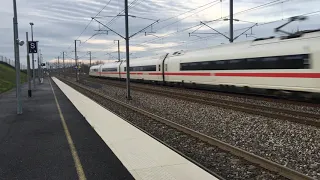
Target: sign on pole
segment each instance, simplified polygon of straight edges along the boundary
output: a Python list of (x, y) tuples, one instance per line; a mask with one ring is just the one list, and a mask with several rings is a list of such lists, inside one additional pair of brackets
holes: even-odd
[(28, 43), (29, 49), (29, 53), (37, 53), (38, 48), (37, 47), (37, 41), (29, 41)]

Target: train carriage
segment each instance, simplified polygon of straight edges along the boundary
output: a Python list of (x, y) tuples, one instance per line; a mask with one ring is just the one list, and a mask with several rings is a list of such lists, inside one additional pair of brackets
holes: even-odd
[(182, 52), (177, 55), (169, 55), (168, 60), (169, 71), (165, 72), (165, 77), (167, 81), (214, 85), (229, 86), (236, 86), (269, 89), (277, 89), (295, 91), (320, 92), (320, 63), (315, 59), (319, 59), (320, 47), (318, 46), (320, 38), (320, 33), (308, 34), (302, 38), (281, 40), (277, 38), (261, 41), (257, 41), (242, 43), (237, 43), (213, 48), (187, 52)]
[(93, 65), (95, 66), (91, 66), (89, 72), (89, 76), (91, 76), (95, 77), (100, 76), (100, 66), (102, 65)]
[(100, 76), (103, 77), (116, 78), (120, 78), (120, 70), (119, 68), (120, 62), (110, 62), (112, 63), (108, 63), (101, 65)]
[[(161, 65), (163, 58), (163, 56), (151, 56), (153, 57), (148, 57), (144, 58), (134, 59), (130, 61), (130, 74), (132, 79), (142, 80), (149, 81), (162, 81), (162, 72)], [(122, 69), (126, 72), (126, 61), (124, 61), (121, 65)], [(122, 74), (121, 78), (126, 78), (126, 74)]]
[[(225, 89), (233, 89), (237, 87), (247, 90), (255, 89), (266, 90), (269, 92), (287, 91), (310, 93), (308, 92), (320, 93), (320, 62), (316, 59), (320, 59), (320, 31), (301, 33), (301, 36), (293, 38), (288, 37), (257, 39), (253, 41), (234, 43), (225, 45), (221, 45), (209, 48), (191, 51), (180, 51), (156, 56), (133, 59), (130, 62), (130, 69), (131, 79), (136, 80), (142, 80), (168, 83), (172, 83), (213, 86)], [(99, 70), (101, 74), (89, 72), (91, 76), (100, 76), (126, 78), (126, 61), (116, 63), (111, 63), (100, 67), (107, 67), (114, 68), (112, 73), (105, 73)], [(93, 71), (98, 67), (93, 66)], [(118, 72), (118, 76), (114, 75)]]

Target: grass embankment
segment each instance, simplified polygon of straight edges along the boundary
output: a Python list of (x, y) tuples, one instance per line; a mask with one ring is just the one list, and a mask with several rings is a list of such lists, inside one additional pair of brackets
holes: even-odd
[[(16, 82), (15, 81), (16, 76), (15, 73), (15, 69), (7, 64), (3, 63), (0, 63), (0, 93), (2, 93), (11, 89), (15, 87)], [(24, 73), (22, 71), (20, 75), (21, 79), (21, 83), (23, 83), (27, 81), (27, 75)]]

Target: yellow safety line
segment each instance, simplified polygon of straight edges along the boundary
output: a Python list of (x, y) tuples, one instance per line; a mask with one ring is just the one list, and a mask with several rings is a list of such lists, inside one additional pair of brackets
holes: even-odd
[(50, 78), (49, 81), (55, 100), (60, 116), (60, 117), (64, 130), (72, 155), (75, 164), (75, 168), (76, 168), (79, 180), (86, 180), (86, 177), (81, 163), (76, 149), (73, 142), (72, 138), (68, 129), (68, 127), (66, 123), (60, 107), (59, 103), (57, 99), (53, 88), (51, 82)]

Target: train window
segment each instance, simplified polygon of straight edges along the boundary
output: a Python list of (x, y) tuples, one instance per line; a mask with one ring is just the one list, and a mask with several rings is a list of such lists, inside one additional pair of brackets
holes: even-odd
[(103, 72), (116, 71), (117, 71), (117, 68), (103, 68), (102, 71)]
[(151, 65), (147, 66), (142, 66), (130, 67), (130, 71), (156, 71), (156, 65)]
[[(309, 62), (308, 58), (306, 60), (305, 56), (306, 57), (305, 55), (287, 55), (289, 56), (284, 56), (283, 59), (284, 62), (282, 62), (288, 64), (286, 65), (287, 69), (308, 69), (309, 67)], [(308, 57), (308, 54), (307, 56)]]
[(126, 71), (126, 67), (124, 67), (124, 71)]
[(255, 67), (258, 69), (282, 69), (281, 65), (281, 61), (280, 61), (279, 57), (263, 57), (265, 58), (261, 58), (261, 64), (259, 66), (261, 67)]
[(275, 61), (276, 61), (280, 58), (276, 57), (266, 57), (262, 59), (262, 61), (266, 62)]
[(261, 69), (262, 66), (260, 62), (260, 58), (249, 58), (247, 59), (246, 60), (246, 69)]
[(236, 59), (232, 60), (229, 60), (227, 69), (230, 70), (238, 70), (245, 69), (246, 67), (246, 59)]
[(159, 71), (161, 71), (161, 65), (159, 63), (158, 67), (159, 65)]
[[(227, 61), (225, 60), (221, 60), (219, 61), (215, 61), (215, 63), (212, 63), (210, 67), (210, 69), (213, 68), (217, 70), (227, 70), (228, 68)], [(207, 67), (206, 70), (209, 70)]]
[(304, 65), (304, 69), (308, 69), (311, 68), (311, 65), (309, 61), (309, 55), (307, 54), (305, 55), (304, 56), (304, 63), (303, 61)]
[(264, 57), (250, 58), (238, 59), (226, 60), (206, 61), (200, 62), (180, 63), (180, 71), (197, 70), (246, 70), (250, 69), (254, 70), (265, 69), (310, 69), (309, 54), (299, 54), (297, 55), (278, 56)]

